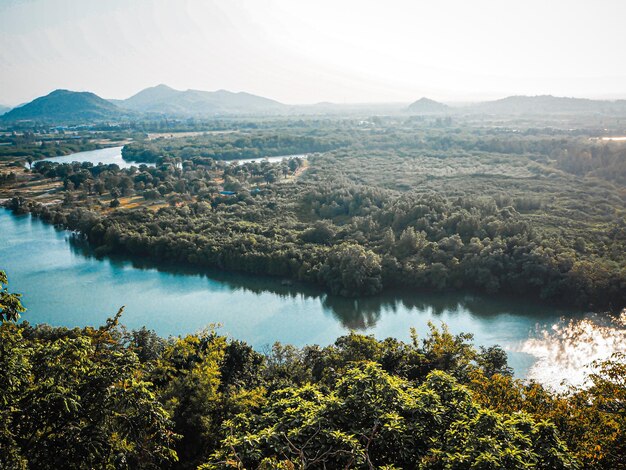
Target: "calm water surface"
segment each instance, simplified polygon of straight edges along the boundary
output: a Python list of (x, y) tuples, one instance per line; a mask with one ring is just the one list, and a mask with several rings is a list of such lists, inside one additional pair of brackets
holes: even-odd
[(123, 304), (126, 308), (122, 322), (131, 329), (146, 326), (164, 336), (194, 332), (218, 322), (223, 333), (249, 342), (258, 350), (277, 341), (299, 345), (314, 343), (326, 345), (352, 329), (382, 338), (390, 336), (408, 340), (413, 326), (423, 338), (429, 321), (448, 323), (452, 332), (473, 332), (477, 345), (501, 344), (507, 351), (518, 376), (524, 376), (534, 361), (534, 356), (521, 351), (521, 346), (536, 330), (556, 323), (564, 312), (530, 302), (457, 294), (451, 295), (393, 294), (358, 300), (336, 298), (304, 286), (284, 286), (279, 280), (213, 272), (203, 272), (116, 258), (95, 258), (84, 244), (70, 233), (54, 228), (29, 215), (15, 216), (5, 209), (0, 209), (0, 268), (8, 271), (11, 291), (21, 292), (28, 312), (22, 317), (31, 322), (72, 327), (101, 324)]
[[(29, 308), (23, 318), (31, 322), (70, 327), (101, 324), (122, 305), (126, 306), (122, 322), (129, 328), (148, 327), (163, 336), (191, 333), (218, 323), (223, 333), (248, 342), (259, 350), (277, 341), (300, 346), (313, 343), (324, 345), (331, 343), (339, 336), (353, 330), (383, 338), (391, 336), (404, 340), (410, 339), (410, 328), (415, 327), (422, 338), (428, 330), (428, 322), (445, 322), (453, 333), (467, 332), (474, 334), (477, 345), (499, 344), (508, 351), (510, 362), (519, 377), (524, 377), (542, 353), (529, 349), (528, 344), (562, 322), (563, 315), (580, 319), (582, 315), (523, 300), (460, 294), (391, 293), (371, 298), (355, 300), (334, 297), (307, 286), (284, 286), (280, 280), (181, 268), (138, 260), (95, 257), (84, 243), (69, 232), (59, 230), (28, 215), (15, 216), (0, 207), (0, 268), (8, 271), (11, 291), (23, 293), (23, 302)], [(124, 168), (132, 165), (121, 158), (121, 146), (52, 158), (58, 162), (89, 161), (93, 163), (115, 163)], [(272, 157), (269, 161), (279, 161), (284, 157)]]

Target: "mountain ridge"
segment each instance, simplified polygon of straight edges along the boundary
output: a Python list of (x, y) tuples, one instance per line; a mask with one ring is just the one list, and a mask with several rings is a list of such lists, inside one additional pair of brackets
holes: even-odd
[(112, 103), (91, 92), (80, 92), (61, 89), (57, 89), (46, 95), (37, 98), (27, 103), (12, 109), (0, 117), (0, 119), (7, 121), (53, 121), (62, 122), (88, 120), (105, 120), (118, 119), (126, 112)]
[(233, 92), (222, 89), (214, 91), (207, 91), (191, 89), (185, 90), (177, 90), (166, 85), (162, 84), (147, 88), (124, 100), (115, 100), (114, 103), (121, 107), (138, 112), (165, 114), (210, 115), (246, 113), (257, 112), (275, 112), (287, 108), (287, 106), (274, 100), (245, 92)]
[(582, 113), (595, 113), (612, 114), (616, 112), (626, 112), (626, 100), (595, 100), (586, 98), (564, 97), (549, 95), (536, 95), (532, 96), (524, 95), (513, 95), (501, 99), (477, 103), (465, 108), (477, 112), (499, 114), (528, 114), (547, 113), (551, 114)]
[[(82, 92), (59, 89), (12, 109), (0, 107), (0, 121), (77, 122), (128, 119), (143, 114), (203, 117), (229, 115), (317, 114), (347, 112), (362, 108), (353, 105), (324, 102), (310, 105), (287, 105), (271, 99), (245, 92), (233, 92), (226, 90), (207, 91), (190, 89), (183, 91), (162, 84), (142, 90), (128, 98), (121, 100), (106, 100), (91, 92)], [(599, 100), (548, 95), (513, 95), (504, 98), (459, 106), (452, 106), (424, 97), (412, 103), (402, 110), (417, 115), (439, 114), (496, 115), (532, 115), (587, 114), (626, 115), (626, 100)], [(399, 103), (386, 112), (402, 112)]]

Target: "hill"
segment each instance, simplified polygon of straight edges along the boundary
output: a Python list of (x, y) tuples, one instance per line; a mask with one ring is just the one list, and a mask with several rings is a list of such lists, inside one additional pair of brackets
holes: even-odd
[(11, 107), (6, 106), (2, 105), (0, 105), (0, 116), (1, 116), (11, 110)]
[(274, 113), (287, 107), (277, 101), (243, 92), (236, 93), (225, 90), (220, 90), (212, 92), (199, 90), (176, 90), (165, 85), (160, 85), (145, 89), (125, 100), (114, 101), (120, 106), (133, 111), (150, 113), (184, 115), (207, 115), (230, 114), (261, 113)]
[(444, 113), (449, 111), (449, 106), (439, 102), (424, 97), (412, 103), (408, 108), (408, 111), (415, 114), (429, 114)]
[(557, 97), (550, 95), (542, 95), (540, 96), (511, 96), (498, 100), (476, 104), (467, 108), (468, 111), (492, 114), (573, 114), (588, 113), (615, 114), (626, 113), (626, 100), (619, 100), (613, 101), (563, 97)]
[(114, 104), (90, 92), (77, 92), (66, 90), (55, 90), (49, 94), (13, 109), (0, 118), (6, 121), (41, 121), (64, 122), (94, 120), (109, 120), (118, 118), (125, 113)]

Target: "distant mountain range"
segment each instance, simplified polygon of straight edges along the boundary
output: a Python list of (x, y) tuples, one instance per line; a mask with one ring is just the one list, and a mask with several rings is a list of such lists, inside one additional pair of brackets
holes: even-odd
[(112, 121), (136, 118), (146, 114), (176, 117), (205, 117), (230, 115), (327, 114), (379, 112), (384, 114), (406, 112), (419, 115), (448, 114), (497, 115), (532, 115), (589, 114), (626, 115), (626, 100), (609, 101), (548, 96), (513, 96), (498, 100), (463, 106), (451, 106), (423, 97), (403, 109), (400, 105), (361, 105), (322, 103), (310, 105), (286, 105), (274, 100), (242, 92), (238, 93), (222, 90), (212, 92), (196, 90), (179, 91), (164, 85), (145, 89), (125, 100), (106, 100), (92, 93), (58, 90), (10, 110), (0, 107), (0, 120), (7, 122), (26, 121), (64, 123), (81, 123), (97, 121)]
[(274, 100), (242, 92), (236, 93), (225, 90), (220, 90), (212, 92), (197, 90), (188, 90), (184, 91), (176, 90), (165, 85), (160, 85), (145, 89), (125, 100), (115, 100), (114, 103), (123, 108), (138, 112), (174, 115), (214, 115), (225, 114), (274, 113), (278, 111), (285, 110), (287, 106)]
[(612, 101), (562, 97), (557, 97), (549, 95), (539, 96), (512, 96), (497, 100), (484, 102), (463, 106), (453, 107), (424, 97), (408, 106), (407, 111), (412, 114), (474, 114), (497, 115), (531, 115), (586, 114), (604, 114), (613, 115), (617, 114), (626, 115), (626, 100), (618, 100)]
[(607, 114), (626, 113), (626, 100), (618, 100), (614, 101), (602, 100), (598, 100), (564, 97), (557, 97), (549, 95), (542, 95), (540, 96), (513, 96), (493, 101), (485, 102), (476, 104), (469, 107), (472, 111), (489, 114), (578, 114), (582, 113)]
[(52, 121), (56, 122), (81, 121), (91, 121), (119, 119), (125, 112), (112, 103), (89, 92), (77, 92), (66, 90), (55, 90), (49, 94), (38, 98), (21, 106), (15, 108), (0, 117), (0, 119), (7, 121)]
[(134, 117), (141, 113), (183, 117), (188, 116), (211, 116), (245, 114), (274, 114), (287, 111), (288, 106), (273, 100), (243, 92), (236, 93), (224, 90), (211, 92), (196, 90), (178, 91), (163, 84), (145, 89), (125, 100), (106, 100), (90, 92), (79, 92), (64, 90), (58, 90), (15, 108), (0, 117), (3, 121), (36, 121), (59, 122), (108, 121)]

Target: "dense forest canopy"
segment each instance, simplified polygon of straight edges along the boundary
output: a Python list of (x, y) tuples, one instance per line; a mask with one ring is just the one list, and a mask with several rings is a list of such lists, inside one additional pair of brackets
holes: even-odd
[[(600, 140), (596, 128), (504, 127), (440, 118), (368, 118), (356, 120), (300, 120), (136, 122), (132, 126), (52, 133), (14, 131), (0, 148), (0, 194), (15, 213), (29, 213), (84, 236), (98, 256), (117, 253), (198, 266), (276, 276), (320, 285), (333, 295), (351, 297), (373, 295), (390, 288), (445, 291), (463, 289), (538, 297), (555, 302), (616, 311), (626, 306), (625, 143)], [(278, 344), (263, 353), (213, 330), (166, 340), (145, 329), (128, 331), (120, 325), (122, 310), (104, 326), (70, 329), (14, 322), (25, 309), (2, 273), (0, 307), (0, 465), (4, 468), (262, 468), (485, 468), (624, 469), (626, 413), (625, 358), (618, 354), (597, 366), (585, 387), (559, 393), (513, 378), (502, 348), (475, 348), (470, 334), (451, 334), (444, 325), (414, 332), (409, 342), (348, 333), (326, 347), (311, 345), (300, 348)], [(125, 170), (114, 164), (56, 163), (41, 158), (94, 147), (130, 140), (123, 157), (137, 163)], [(262, 156), (306, 154), (272, 163)]]
[[(53, 223), (81, 232), (100, 255), (117, 252), (192, 265), (276, 276), (321, 285), (331, 293), (348, 297), (376, 294), (387, 288), (435, 290), (469, 289), (530, 296), (587, 308), (618, 310), (626, 306), (626, 229), (623, 186), (626, 176), (626, 144), (599, 140), (588, 130), (564, 131), (553, 128), (512, 129), (453, 123), (436, 117), (429, 121), (371, 118), (367, 120), (262, 122), (261, 129), (234, 129), (230, 131), (136, 140), (124, 148), (124, 158), (155, 163), (154, 168), (139, 164), (126, 170), (110, 165), (35, 163), (32, 174), (19, 175), (32, 183), (61, 182), (55, 201), (43, 205), (19, 189), (16, 173), (3, 173), (10, 208), (19, 212), (29, 211)], [(295, 153), (309, 156), (272, 163), (259, 157)], [(242, 165), (228, 161), (242, 158), (260, 158)]]
[(314, 129), (303, 129), (300, 133), (297, 129), (293, 129), (288, 132), (260, 132), (248, 133), (221, 131), (195, 136), (172, 139), (164, 138), (134, 143), (125, 146), (122, 154), (124, 159), (136, 162), (155, 162), (161, 157), (180, 158), (184, 160), (193, 160), (199, 158), (211, 158), (215, 160), (228, 160), (247, 159), (321, 152), (328, 151), (347, 144), (353, 137), (334, 130), (330, 132), (326, 129), (322, 131)]

